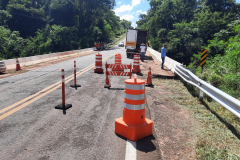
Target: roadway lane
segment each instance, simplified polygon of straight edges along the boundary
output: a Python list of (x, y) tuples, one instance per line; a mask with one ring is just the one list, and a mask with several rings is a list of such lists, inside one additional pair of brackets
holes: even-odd
[[(112, 85), (110, 90), (103, 87), (105, 80), (105, 74), (97, 74), (93, 73), (93, 64), (95, 61), (95, 54), (84, 56), (76, 59), (78, 71), (82, 70), (77, 78), (77, 83), (83, 86), (76, 90), (68, 86), (73, 83), (73, 79), (66, 84), (66, 103), (70, 103), (74, 106), (67, 110), (65, 115), (61, 110), (57, 110), (53, 107), (61, 103), (61, 86), (54, 89), (55, 85), (46, 90), (18, 105), (8, 110), (3, 112), (3, 109), (16, 103), (44, 89), (61, 80), (61, 68), (65, 69), (65, 78), (73, 74), (73, 60), (67, 61), (15, 76), (0, 80), (0, 118), (8, 113), (10, 114), (0, 120), (0, 156), (2, 160), (23, 159), (66, 159), (70, 160), (75, 159), (125, 159), (126, 149), (126, 139), (122, 137), (118, 136), (114, 133), (114, 120), (122, 115), (124, 91), (124, 80), (129, 77), (110, 77), (110, 81)], [(158, 153), (156, 148), (151, 142), (154, 136), (144, 139), (137, 143), (137, 159), (156, 159)], [(127, 59), (125, 55), (125, 48), (115, 47), (110, 50), (102, 51), (103, 59), (116, 53), (121, 53), (123, 58), (123, 63), (127, 64), (132, 63), (132, 59)], [(114, 55), (104, 62), (114, 63)], [(15, 109), (19, 108), (20, 106), (24, 106), (12, 114), (11, 112)], [(37, 99), (33, 99), (41, 95), (45, 95)], [(83, 69), (91, 65), (92, 68)], [(148, 112), (146, 117), (150, 118)]]

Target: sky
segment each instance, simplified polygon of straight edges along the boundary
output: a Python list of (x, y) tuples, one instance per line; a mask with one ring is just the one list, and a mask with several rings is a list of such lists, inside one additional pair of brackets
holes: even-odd
[[(150, 8), (149, 1), (145, 0), (115, 0), (116, 2), (116, 6), (114, 8), (115, 14), (120, 17), (121, 20), (124, 19), (131, 21), (133, 27), (137, 27), (136, 22), (137, 21), (139, 20), (138, 16), (140, 15), (138, 14), (147, 14), (147, 12)], [(236, 3), (240, 3), (240, 0), (236, 0)]]
[(132, 22), (132, 27), (137, 27), (136, 22), (137, 21), (139, 20), (139, 14), (147, 14), (147, 12), (150, 8), (149, 1), (145, 0), (115, 0), (116, 4), (116, 6), (114, 8), (115, 14), (120, 17), (121, 21), (123, 19), (125, 19)]

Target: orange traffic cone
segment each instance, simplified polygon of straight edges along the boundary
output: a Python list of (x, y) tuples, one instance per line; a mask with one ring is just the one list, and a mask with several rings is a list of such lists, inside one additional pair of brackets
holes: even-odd
[(136, 75), (134, 75), (134, 79), (131, 79), (125, 80), (125, 96), (124, 100), (123, 117), (117, 118), (115, 121), (115, 133), (120, 135), (132, 141), (136, 141), (150, 135), (152, 135), (152, 126), (153, 122), (145, 117), (145, 81), (136, 78)]
[(106, 76), (106, 80), (104, 86), (104, 88), (110, 88), (111, 86), (111, 82), (110, 84), (108, 76)]
[[(119, 53), (118, 52), (115, 56), (115, 64), (122, 64), (121, 59), (121, 54)], [(122, 71), (123, 73), (124, 69), (125, 68), (112, 68), (112, 71)]]
[(151, 67), (149, 67), (149, 68), (148, 75), (146, 85), (151, 86), (153, 85), (152, 82)]
[(21, 70), (21, 68), (17, 57), (16, 59), (16, 71)]

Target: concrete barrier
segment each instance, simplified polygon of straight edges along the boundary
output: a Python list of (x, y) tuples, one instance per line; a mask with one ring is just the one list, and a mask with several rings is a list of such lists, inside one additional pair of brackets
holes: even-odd
[[(175, 71), (175, 69), (176, 65), (180, 65), (182, 64), (166, 56), (165, 58), (165, 62), (164, 65), (174, 73)], [(162, 62), (161, 55), (161, 53), (149, 47), (146, 49), (153, 55), (161, 62)]]
[[(80, 53), (88, 51), (92, 51), (92, 48), (85, 48), (87, 49), (76, 50), (63, 52), (53, 53), (41, 55), (32, 56), (28, 57), (18, 58), (19, 62), (21, 66), (26, 65), (30, 65), (47, 61), (55, 59), (59, 58), (58, 57), (67, 55)], [(16, 59), (7, 59), (9, 60), (5, 60), (1, 61), (4, 62), (6, 67), (9, 69), (13, 69), (16, 68)]]

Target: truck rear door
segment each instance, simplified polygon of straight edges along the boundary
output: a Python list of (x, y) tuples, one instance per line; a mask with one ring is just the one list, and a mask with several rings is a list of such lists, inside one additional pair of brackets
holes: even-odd
[(126, 43), (125, 47), (126, 45), (126, 49), (136, 49), (137, 39), (137, 35), (138, 31), (133, 29), (128, 29), (127, 34)]

